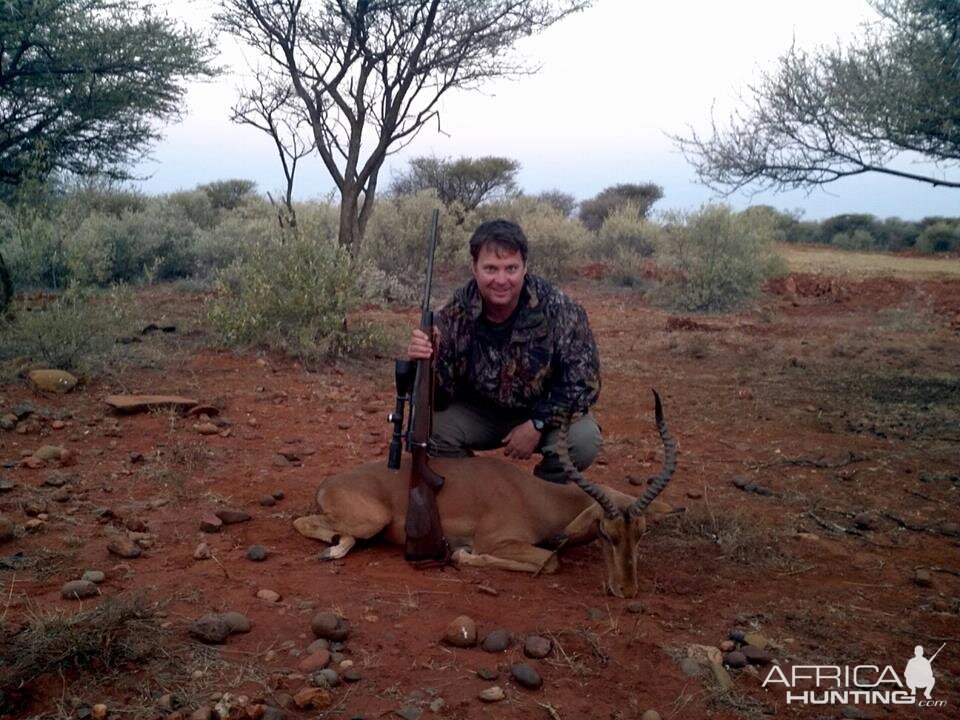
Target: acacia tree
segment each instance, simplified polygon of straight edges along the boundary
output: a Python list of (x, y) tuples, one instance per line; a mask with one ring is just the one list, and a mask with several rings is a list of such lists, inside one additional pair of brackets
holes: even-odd
[(432, 157), (419, 157), (411, 159), (407, 171), (395, 178), (391, 185), (392, 192), (400, 194), (411, 194), (427, 189), (435, 190), (440, 200), (446, 205), (456, 201), (467, 211), (473, 210), (486, 200), (515, 196), (518, 192), (515, 179), (521, 163), (509, 158), (486, 156), (478, 158), (461, 157), (455, 160)]
[(178, 117), (187, 78), (214, 74), (210, 59), (211, 46), (206, 39), (133, 0), (0, 0), (0, 194), (8, 196), (28, 177), (42, 182), (50, 173), (98, 174), (117, 179), (128, 178), (127, 165), (143, 156), (150, 144), (158, 138), (160, 123)]
[(531, 70), (509, 51), (518, 39), (544, 29), (573, 11), (586, 7), (591, 0), (358, 0), (352, 3), (342, 0), (221, 0), (220, 26), (260, 53), (269, 67), (285, 76), (301, 109), (310, 122), (317, 151), (340, 193), (339, 243), (357, 254), (374, 201), (379, 173), (388, 154), (399, 150), (412, 140), (425, 123), (439, 120), (438, 102), (450, 89), (473, 87), (490, 78), (522, 74)]
[(711, 134), (674, 138), (704, 183), (716, 189), (731, 193), (749, 184), (777, 190), (824, 185), (852, 175), (876, 172), (941, 186), (960, 187), (960, 180), (938, 172), (907, 171), (890, 164), (901, 152), (915, 152), (938, 163), (942, 169), (955, 167), (960, 159), (960, 4), (954, 0), (870, 0), (881, 19), (865, 26), (861, 39), (850, 47), (826, 48), (811, 54), (793, 46), (780, 60), (775, 70), (762, 76), (758, 85), (751, 88), (748, 107), (735, 113), (724, 128), (713, 123)]

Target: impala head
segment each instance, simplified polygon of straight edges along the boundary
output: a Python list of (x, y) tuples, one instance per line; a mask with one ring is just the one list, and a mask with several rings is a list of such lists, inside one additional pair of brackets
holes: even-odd
[(639, 589), (637, 572), (638, 546), (646, 527), (644, 512), (649, 505), (660, 493), (670, 480), (676, 465), (676, 445), (669, 433), (664, 419), (659, 395), (654, 390), (656, 423), (665, 451), (663, 468), (641, 496), (625, 507), (619, 507), (599, 486), (595, 485), (582, 476), (570, 459), (567, 448), (567, 426), (561, 428), (558, 443), (558, 454), (567, 477), (575, 483), (596, 501), (602, 512), (598, 527), (606, 573), (605, 588), (612, 595), (623, 598), (634, 597)]

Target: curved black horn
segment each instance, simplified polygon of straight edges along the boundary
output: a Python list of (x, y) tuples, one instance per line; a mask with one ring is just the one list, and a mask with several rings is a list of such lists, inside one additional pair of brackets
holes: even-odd
[(556, 451), (562, 468), (568, 479), (572, 481), (599, 504), (607, 517), (614, 518), (620, 515), (618, 508), (601, 488), (587, 480), (575, 467), (569, 455), (568, 437), (569, 423), (569, 418), (560, 428), (558, 432)]
[(665, 453), (663, 466), (660, 473), (651, 483), (646, 490), (628, 509), (629, 516), (634, 517), (645, 511), (651, 502), (659, 495), (669, 482), (676, 467), (677, 450), (675, 441), (669, 433), (663, 415), (661, 399), (657, 391), (653, 390), (655, 401), (655, 415), (657, 427), (663, 444)]

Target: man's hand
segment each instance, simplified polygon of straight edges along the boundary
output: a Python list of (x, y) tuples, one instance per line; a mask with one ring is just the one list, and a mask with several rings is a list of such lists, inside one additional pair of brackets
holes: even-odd
[[(433, 353), (433, 344), (427, 334), (418, 328), (412, 331), (411, 339), (408, 348), (408, 355), (411, 360), (427, 359), (431, 357)], [(437, 340), (439, 336), (438, 331), (434, 327), (434, 335)]]
[(514, 427), (502, 441), (505, 445), (504, 455), (523, 460), (529, 458), (536, 448), (541, 438), (541, 432), (536, 429), (530, 419), (520, 425)]

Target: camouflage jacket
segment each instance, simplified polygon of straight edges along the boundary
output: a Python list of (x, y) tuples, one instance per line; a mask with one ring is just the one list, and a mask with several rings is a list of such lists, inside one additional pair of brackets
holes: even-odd
[(559, 425), (572, 413), (576, 416), (584, 414), (597, 400), (600, 388), (599, 361), (596, 345), (584, 309), (544, 280), (528, 274), (510, 337), (502, 347), (484, 332), (481, 297), (475, 279), (457, 290), (452, 300), (435, 315), (435, 323), (441, 333), (437, 367), (438, 402), (467, 398), (480, 401), (494, 409), (527, 413), (531, 419), (541, 419), (548, 425)]

